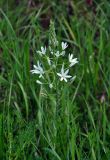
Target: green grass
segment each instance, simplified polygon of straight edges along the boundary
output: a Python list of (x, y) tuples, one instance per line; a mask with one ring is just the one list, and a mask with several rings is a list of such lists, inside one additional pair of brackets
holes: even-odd
[[(38, 3), (35, 3), (33, 7), (28, 4), (24, 1), (20, 2), (16, 7), (14, 0), (6, 2), (3, 0), (0, 3), (0, 160), (110, 160), (110, 66), (110, 26), (109, 20), (110, 16), (110, 2), (106, 0), (94, 1), (94, 6), (88, 6), (84, 0), (69, 3), (68, 1), (47, 1), (43, 0)], [(50, 89), (44, 90), (36, 83), (36, 77), (30, 74), (30, 70), (36, 58), (35, 52), (40, 48), (40, 46), (48, 43), (48, 38), (49, 20), (54, 19), (58, 41), (65, 41), (69, 43), (68, 53), (74, 53), (75, 57), (78, 57), (79, 63), (73, 72), (78, 76), (72, 86), (67, 85), (57, 90), (58, 101), (56, 101), (55, 93), (50, 91)]]

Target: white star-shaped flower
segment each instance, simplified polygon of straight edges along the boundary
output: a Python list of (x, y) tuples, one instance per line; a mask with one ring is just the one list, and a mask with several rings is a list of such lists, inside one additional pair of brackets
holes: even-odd
[(60, 52), (58, 50), (55, 54), (56, 57), (59, 57), (60, 56)]
[(68, 75), (69, 70), (68, 68), (65, 72), (64, 69), (64, 65), (63, 63), (61, 70), (61, 72), (56, 74), (60, 77), (60, 81), (64, 81), (63, 80), (66, 82), (67, 82), (67, 78), (71, 78), (73, 76)]
[(63, 56), (65, 55), (65, 51), (64, 50), (59, 54)]
[(37, 61), (37, 65), (33, 65), (34, 69), (32, 70), (31, 71), (32, 74), (39, 74), (39, 78), (43, 77), (44, 72), (43, 68), (42, 68), (40, 63), (38, 62), (40, 61)]
[(49, 88), (53, 89), (51, 88), (53, 88), (53, 84), (51, 82), (49, 85)]
[(77, 63), (78, 63), (78, 62), (77, 58), (73, 58), (73, 54), (69, 54), (69, 58), (70, 66), (71, 67)]
[(65, 55), (65, 51), (64, 50), (61, 52), (57, 51), (55, 54), (55, 55), (57, 58), (61, 56), (64, 56)]
[(41, 55), (41, 56), (46, 54), (46, 47), (42, 47), (41, 45), (41, 51), (37, 51), (37, 53)]
[(62, 45), (62, 50), (65, 50), (68, 46), (66, 42), (64, 43), (63, 41), (61, 45)]

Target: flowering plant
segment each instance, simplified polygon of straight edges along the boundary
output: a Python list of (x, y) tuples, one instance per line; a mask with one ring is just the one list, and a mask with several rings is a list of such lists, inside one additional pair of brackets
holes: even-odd
[(68, 82), (73, 82), (76, 77), (74, 74), (74, 76), (70, 75), (70, 71), (73, 66), (78, 63), (77, 57), (76, 59), (75, 57), (74, 59), (73, 54), (66, 54), (66, 50), (68, 46), (69, 45), (65, 42), (62, 42), (60, 43), (57, 41), (54, 27), (54, 23), (52, 22), (50, 23), (49, 40), (49, 45), (48, 49), (45, 45), (45, 47), (41, 46), (41, 49), (37, 51), (36, 55), (38, 60), (37, 61), (37, 65), (33, 65), (33, 69), (31, 71), (32, 74), (36, 74), (37, 75), (37, 79), (36, 82), (41, 85), (47, 85), (51, 88), (55, 88), (56, 86), (56, 82), (58, 83), (63, 81), (67, 83)]

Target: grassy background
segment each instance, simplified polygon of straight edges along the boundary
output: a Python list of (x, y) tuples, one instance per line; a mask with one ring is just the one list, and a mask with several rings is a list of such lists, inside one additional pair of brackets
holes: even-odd
[[(0, 3), (0, 159), (7, 160), (110, 160), (110, 67), (109, 69), (110, 61), (110, 21), (110, 2), (106, 0), (102, 0), (94, 1), (91, 5), (84, 0), (78, 1), (69, 0), (53, 1), (48, 0), (34, 1), (16, 1), (12, 0), (8, 1), (1, 0)], [(56, 103), (54, 94), (49, 90), (46, 92), (35, 83), (36, 78), (29, 73), (35, 60), (35, 52), (40, 46), (48, 43), (48, 32), (50, 19), (54, 19), (58, 41), (66, 41), (69, 45), (69, 52), (72, 52), (80, 60), (75, 71), (73, 70), (77, 75), (77, 78), (72, 86), (65, 86), (59, 95), (60, 107), (56, 109)], [(57, 115), (53, 114), (57, 111)]]

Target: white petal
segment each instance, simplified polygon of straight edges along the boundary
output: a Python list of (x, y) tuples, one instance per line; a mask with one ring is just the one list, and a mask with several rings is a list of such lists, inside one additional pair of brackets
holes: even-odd
[(37, 70), (32, 70), (29, 72), (32, 72), (32, 74), (36, 73), (34, 74), (39, 74), (39, 71)]
[(41, 47), (42, 55), (45, 51), (45, 50), (41, 45)]
[(61, 77), (62, 77), (62, 74), (58, 73), (56, 74)]
[(52, 88), (53, 88), (53, 84), (49, 84), (49, 87)]
[(60, 80), (63, 81), (64, 78), (62, 76)]
[(66, 42), (64, 43), (63, 41), (61, 45), (62, 45), (62, 50), (65, 50), (68, 46)]
[(42, 56), (42, 52), (41, 51), (37, 51), (37, 53), (41, 56)]
[(40, 64), (38, 60), (37, 63), (39, 69)]
[(71, 80), (72, 81), (74, 81), (76, 79), (76, 75), (72, 77)]
[(39, 76), (39, 78), (43, 77), (41, 73)]
[(41, 84), (43, 84), (41, 81), (37, 80), (36, 83)]
[(69, 65), (71, 67), (78, 63), (79, 62), (74, 62)]
[(77, 59), (78, 58), (75, 58), (70, 61), (72, 62), (78, 62)]
[(58, 57), (60, 56), (59, 51), (58, 50), (55, 54), (57, 58)]
[(67, 79), (65, 78), (64, 77), (64, 81), (67, 82)]
[(46, 52), (46, 47), (44, 48), (45, 47), (41, 47), (42, 54), (45, 54)]
[(64, 56), (65, 55), (65, 51), (62, 51), (60, 55)]
[(37, 69), (39, 68), (35, 65), (32, 66), (36, 69)]
[(66, 70), (64, 74), (67, 75), (69, 71), (69, 70), (70, 69)]
[(64, 76), (67, 78), (71, 78), (73, 76), (68, 75)]

